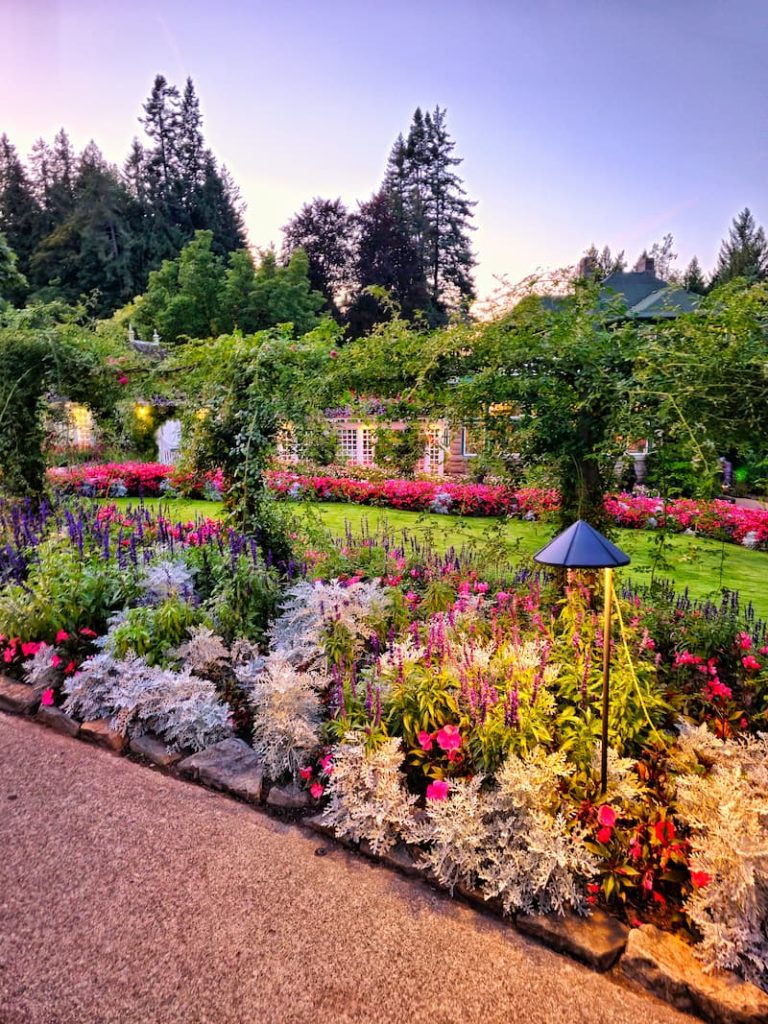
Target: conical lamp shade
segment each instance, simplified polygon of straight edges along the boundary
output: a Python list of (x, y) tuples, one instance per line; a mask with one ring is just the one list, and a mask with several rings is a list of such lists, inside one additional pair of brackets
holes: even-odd
[(533, 556), (536, 562), (547, 565), (575, 569), (616, 568), (630, 563), (630, 557), (587, 523), (579, 519)]

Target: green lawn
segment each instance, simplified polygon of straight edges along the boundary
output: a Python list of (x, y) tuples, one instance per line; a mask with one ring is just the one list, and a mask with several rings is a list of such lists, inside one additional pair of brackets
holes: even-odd
[[(333, 533), (342, 533), (348, 523), (356, 533), (365, 520), (371, 531), (386, 523), (390, 530), (407, 530), (411, 537), (429, 537), (436, 546), (442, 549), (467, 545), (481, 545), (499, 531), (509, 558), (529, 556), (551, 538), (554, 529), (550, 524), (432, 515), (335, 503), (318, 503), (308, 507), (296, 506), (300, 514), (313, 517)], [(740, 591), (743, 601), (752, 601), (758, 616), (768, 620), (768, 553), (751, 551), (737, 546), (684, 535), (670, 535), (666, 557), (669, 566), (658, 569), (656, 575), (671, 578), (679, 591), (687, 586), (693, 597), (715, 596), (722, 587)], [(632, 564), (621, 574), (641, 582), (648, 581), (654, 555), (656, 534), (638, 530), (620, 530), (615, 541), (632, 557)], [(222, 507), (217, 503), (175, 499), (162, 503), (170, 517), (177, 521), (203, 516), (216, 517)], [(115, 503), (122, 506), (136, 503), (135, 499), (121, 499)], [(158, 499), (144, 502), (149, 506), (157, 507), (161, 503)]]

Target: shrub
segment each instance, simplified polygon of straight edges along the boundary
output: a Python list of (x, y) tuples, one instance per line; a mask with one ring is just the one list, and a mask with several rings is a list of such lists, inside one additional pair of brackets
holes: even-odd
[(283, 658), (274, 655), (267, 660), (264, 672), (253, 685), (251, 698), (253, 707), (253, 746), (263, 761), (266, 775), (275, 782), (288, 772), (297, 780), (299, 770), (319, 743), (318, 729), (321, 721), (321, 713), (318, 689), (321, 682), (316, 676), (298, 672)]
[(404, 760), (399, 739), (388, 739), (372, 751), (368, 752), (362, 734), (349, 733), (342, 744), (333, 749), (331, 773), (327, 789), (329, 802), (323, 813), (323, 820), (334, 828), (337, 835), (359, 842), (364, 839), (369, 841), (375, 854), (381, 854), (403, 839), (407, 840), (412, 837), (414, 823), (412, 813), (416, 798), (407, 793), (400, 768)]
[(150, 732), (162, 737), (171, 748), (190, 751), (200, 750), (227, 737), (231, 732), (228, 707), (218, 699), (214, 685), (186, 671), (176, 672), (151, 666), (138, 656), (121, 661), (103, 653), (87, 661), (78, 673), (65, 683), (66, 699), (63, 710), (86, 720), (109, 717), (114, 728), (124, 735), (133, 735)]

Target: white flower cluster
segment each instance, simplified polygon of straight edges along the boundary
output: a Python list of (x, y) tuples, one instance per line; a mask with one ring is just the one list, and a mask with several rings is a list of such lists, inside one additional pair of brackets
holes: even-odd
[(478, 887), (487, 898), (499, 898), (506, 912), (564, 913), (566, 909), (584, 910), (583, 882), (596, 872), (596, 862), (583, 845), (581, 832), (569, 826), (559, 809), (558, 781), (573, 772), (562, 753), (546, 754), (538, 749), (523, 759), (511, 755), (498, 773), (493, 786), (486, 793), (479, 778), (451, 783), (450, 796), (444, 800), (427, 800), (428, 819), (421, 825), (419, 839), (427, 844), (426, 861), (440, 882), (453, 888), (459, 883)]
[(318, 689), (325, 681), (312, 674), (299, 672), (284, 658), (275, 653), (266, 660), (263, 673), (252, 683), (253, 722), (253, 747), (262, 759), (265, 771), (270, 780), (277, 781), (288, 771), (296, 778), (308, 755), (320, 744), (318, 731), (322, 716)]
[(334, 748), (332, 774), (327, 788), (329, 802), (323, 813), (323, 820), (333, 827), (339, 837), (347, 837), (356, 842), (367, 839), (376, 855), (385, 852), (401, 839), (408, 840), (412, 838), (414, 822), (411, 812), (417, 798), (407, 793), (400, 769), (404, 760), (400, 740), (396, 738), (388, 739), (375, 751), (367, 753), (362, 735), (350, 732), (345, 738), (345, 742)]
[(66, 699), (63, 710), (86, 721), (109, 717), (113, 727), (126, 736), (150, 732), (162, 737), (172, 749), (198, 751), (231, 735), (229, 708), (219, 700), (213, 683), (194, 675), (187, 669), (177, 672), (147, 665), (140, 657), (118, 660), (105, 653), (89, 659), (76, 674), (65, 683)]
[[(722, 968), (739, 970), (747, 979), (768, 990), (768, 735), (723, 743), (703, 727), (684, 729), (679, 741), (684, 754), (695, 754), (700, 762), (697, 770), (677, 778), (677, 804), (679, 817), (690, 828), (691, 870), (708, 875), (687, 900), (685, 910), (703, 937), (696, 949), (707, 969)], [(703, 764), (710, 769), (701, 775)]]

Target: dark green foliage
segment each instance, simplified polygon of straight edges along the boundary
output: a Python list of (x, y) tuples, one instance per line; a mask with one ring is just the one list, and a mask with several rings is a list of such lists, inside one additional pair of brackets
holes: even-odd
[(17, 301), (26, 289), (27, 283), (26, 279), (19, 271), (17, 258), (4, 236), (0, 232), (0, 309), (7, 303)]
[(579, 264), (579, 270), (587, 277), (600, 282), (612, 274), (626, 269), (626, 261), (623, 250), (615, 255), (612, 254), (610, 247), (606, 245), (600, 252), (593, 243), (585, 252)]
[(728, 238), (722, 241), (713, 283), (720, 285), (736, 278), (744, 278), (750, 283), (764, 280), (768, 274), (768, 245), (763, 228), (757, 225), (749, 209), (745, 208), (733, 221)]
[(19, 268), (40, 301), (76, 302), (89, 295), (93, 313), (106, 316), (144, 290), (150, 271), (159, 267), (164, 259), (174, 258), (199, 229), (212, 232), (212, 250), (220, 257), (245, 246), (246, 240), (239, 195), (226, 169), (220, 168), (204, 140), (198, 98), (189, 78), (182, 93), (162, 76), (157, 75), (141, 121), (151, 144), (146, 149), (135, 139), (122, 173), (107, 163), (93, 142), (77, 157), (63, 128), (58, 132), (51, 147), (40, 138), (32, 149), (27, 172), (6, 136), (0, 138), (0, 228), (18, 257)]
[(410, 237), (391, 197), (382, 189), (365, 203), (361, 203), (358, 212), (353, 215), (354, 237), (354, 256), (352, 270), (356, 293), (346, 312), (346, 320), (352, 337), (359, 337), (368, 333), (375, 324), (389, 318), (393, 302), (399, 313), (408, 320), (427, 307), (427, 290), (424, 269), (419, 260), (415, 243)]
[(384, 183), (384, 191), (398, 226), (414, 247), (418, 265), (426, 284), (428, 302), (423, 308), (432, 324), (443, 322), (449, 313), (465, 309), (474, 297), (472, 270), (475, 262), (469, 239), (474, 203), (468, 200), (461, 180), (455, 170), (462, 160), (453, 155), (455, 144), (448, 133), (446, 125), (446, 111), (437, 107), (424, 115), (417, 107), (406, 141), (399, 137), (391, 153)]
[(4, 235), (10, 247), (17, 255), (20, 272), (28, 278), (29, 260), (42, 233), (41, 211), (28, 176), (13, 146), (4, 133), (0, 138), (0, 230)]
[(350, 278), (351, 246), (353, 225), (349, 213), (340, 199), (330, 200), (316, 198), (303, 206), (301, 210), (283, 229), (285, 238), (283, 255), (286, 260), (299, 248), (306, 252), (309, 268), (309, 279), (311, 287), (323, 295), (325, 302), (324, 308), (338, 320), (340, 316), (340, 306)]
[(59, 323), (41, 311), (37, 318), (18, 313), (6, 326), (0, 326), (0, 490), (7, 494), (40, 497), (44, 487), (44, 415), (50, 396), (63, 397), (89, 405), (95, 412), (110, 416), (121, 393), (115, 373), (106, 363), (104, 345), (100, 340), (75, 323)]
[(707, 290), (707, 283), (697, 257), (694, 256), (685, 271), (682, 282), (683, 286), (687, 291), (702, 295), (706, 294)]
[(215, 251), (212, 231), (198, 231), (176, 259), (164, 261), (159, 270), (151, 272), (146, 293), (138, 299), (133, 317), (141, 332), (148, 338), (155, 329), (166, 344), (186, 338), (207, 338), (238, 330), (249, 334), (283, 323), (291, 323), (296, 334), (306, 333), (319, 323), (317, 312), (323, 303), (322, 295), (311, 290), (306, 255), (300, 250), (295, 251), (285, 266), (278, 265), (274, 253), (268, 250), (257, 269), (249, 252), (243, 250), (231, 253), (227, 262)]

